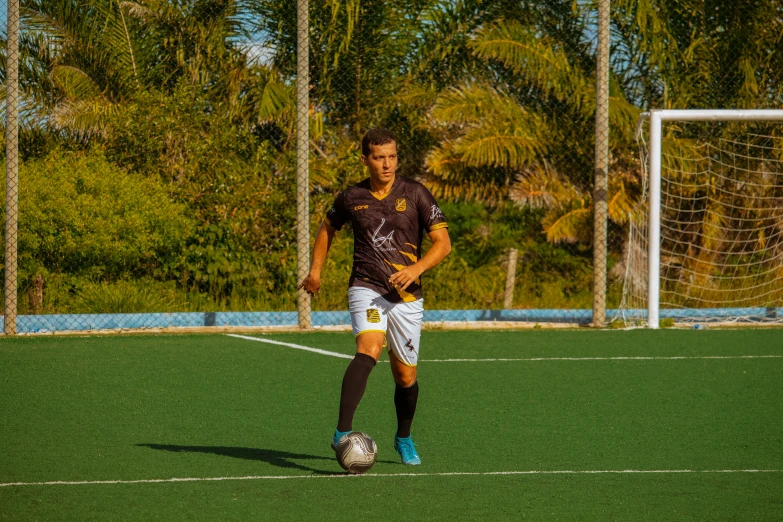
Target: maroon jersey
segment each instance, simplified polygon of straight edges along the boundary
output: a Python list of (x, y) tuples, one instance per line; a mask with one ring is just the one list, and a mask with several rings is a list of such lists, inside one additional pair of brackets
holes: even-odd
[(376, 291), (391, 302), (414, 301), (421, 298), (421, 283), (418, 279), (404, 291), (395, 289), (389, 281), (391, 274), (413, 264), (420, 258), (423, 233), (447, 227), (444, 217), (430, 192), (422, 184), (407, 178), (397, 176), (389, 192), (383, 198), (371, 194), (369, 178), (347, 189), (338, 195), (332, 208), (327, 212), (325, 220), (335, 229), (340, 230), (346, 222), (350, 222), (354, 233), (354, 261), (349, 286), (365, 287)]

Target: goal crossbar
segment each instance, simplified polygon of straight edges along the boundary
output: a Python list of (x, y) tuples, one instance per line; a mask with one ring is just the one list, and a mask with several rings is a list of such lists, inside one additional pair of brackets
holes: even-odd
[(653, 110), (640, 116), (650, 118), (649, 175), (648, 255), (648, 327), (658, 329), (659, 325), (660, 300), (661, 236), (661, 155), (662, 121), (783, 121), (783, 110)]

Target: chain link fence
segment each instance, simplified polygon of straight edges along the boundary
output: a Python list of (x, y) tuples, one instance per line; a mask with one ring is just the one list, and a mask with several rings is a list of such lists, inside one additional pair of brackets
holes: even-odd
[(4, 254), (4, 334), (13, 336), (17, 331), (18, 246), (18, 169), (19, 165), (18, 142), (19, 76), (19, 0), (12, 0), (5, 6), (6, 14), (6, 68), (5, 81), (6, 117), (5, 121), (6, 159), (5, 247)]
[[(314, 157), (313, 188), (324, 196), (314, 201), (314, 214), (323, 215), (337, 191), (366, 177), (358, 162), (358, 143), (366, 129), (378, 126), (392, 130), (399, 137), (399, 174), (424, 182), (436, 197), (447, 219), (454, 249), (442, 264), (423, 277), (427, 321), (486, 321), (545, 322), (591, 324), (593, 301), (593, 180), (596, 166), (594, 150), (604, 150), (604, 173), (608, 156), (608, 112), (604, 112), (601, 144), (595, 143), (596, 84), (598, 15), (594, 4), (537, 3), (503, 0), (492, 2), (325, 2), (311, 8), (313, 40), (313, 110), (325, 130), (312, 137), (323, 155)], [(332, 248), (332, 258), (324, 277), (334, 297), (321, 296), (312, 303), (316, 309), (344, 307), (344, 288), (350, 264), (351, 234), (341, 233)], [(605, 316), (606, 238), (596, 250), (597, 306)], [(604, 76), (608, 81), (608, 12), (604, 34), (605, 59)]]
[[(652, 108), (780, 108), (783, 104), (783, 62), (775, 52), (782, 19), (776, 1), (764, 0), (742, 11), (690, 1), (616, 2), (491, 0), (247, 0), (128, 1), (24, 0), (19, 7), (19, 60), (15, 63), (12, 3), (1, 13), (7, 180), (5, 215), (5, 332), (196, 327), (320, 327), (348, 325), (347, 286), (352, 260), (352, 231), (338, 232), (322, 275), (322, 291), (311, 300), (297, 285), (308, 274), (311, 242), (336, 194), (367, 176), (361, 164), (360, 138), (370, 127), (385, 127), (397, 134), (400, 159), (398, 174), (422, 181), (434, 194), (448, 221), (453, 250), (443, 263), (424, 276), (425, 322), (498, 321), (603, 325), (617, 318), (626, 266), (629, 220), (643, 193), (643, 175), (634, 133), (640, 112)], [(18, 67), (19, 93), (13, 79)], [(18, 156), (15, 125), (18, 110)]]

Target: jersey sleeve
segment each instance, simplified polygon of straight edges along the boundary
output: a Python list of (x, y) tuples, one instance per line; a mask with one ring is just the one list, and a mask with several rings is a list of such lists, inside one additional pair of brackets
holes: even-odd
[(418, 191), (417, 205), (417, 209), (419, 216), (419, 220), (424, 229), (428, 232), (439, 229), (448, 227), (446, 219), (429, 190), (421, 184)]
[(350, 220), (350, 215), (345, 206), (345, 193), (341, 192), (335, 200), (333, 205), (326, 214), (324, 221), (337, 230), (340, 230), (346, 222)]

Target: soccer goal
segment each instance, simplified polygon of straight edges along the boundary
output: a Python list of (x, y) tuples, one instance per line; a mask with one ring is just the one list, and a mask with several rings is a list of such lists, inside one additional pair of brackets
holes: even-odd
[[(783, 322), (783, 110), (661, 110), (643, 114), (637, 134), (640, 148), (644, 194), (631, 216), (625, 259), (625, 277), (620, 314), (625, 323), (658, 328), (662, 323)], [(643, 124), (647, 119), (650, 127), (646, 130)]]

